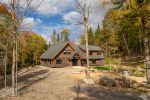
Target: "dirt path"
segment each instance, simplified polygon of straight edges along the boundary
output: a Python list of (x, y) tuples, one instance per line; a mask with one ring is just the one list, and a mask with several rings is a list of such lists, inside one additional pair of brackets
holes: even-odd
[(109, 89), (96, 86), (87, 86), (82, 83), (80, 89), (79, 99), (75, 99), (76, 97), (76, 93), (74, 87), (76, 84), (77, 86), (76, 81), (75, 81), (71, 78), (68, 76), (81, 69), (76, 69), (71, 67), (63, 68), (49, 68), (42, 66), (38, 66), (40, 67), (31, 68), (23, 70), (19, 73), (18, 83), (20, 90), (21, 88), (19, 96), (12, 99), (12, 98), (9, 100), (150, 100), (150, 99), (144, 99), (147, 98), (147, 95), (137, 95), (136, 93), (132, 92), (121, 92), (115, 89)]

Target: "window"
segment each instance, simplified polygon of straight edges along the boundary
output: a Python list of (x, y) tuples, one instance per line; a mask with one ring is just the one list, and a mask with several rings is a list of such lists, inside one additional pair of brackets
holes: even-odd
[(94, 53), (91, 52), (88, 54), (92, 55)]
[(97, 55), (100, 55), (100, 52), (98, 52)]
[(87, 61), (85, 60), (83, 60), (84, 64), (87, 64)]
[(71, 51), (69, 50), (65, 50), (64, 53), (64, 55), (70, 55), (71, 53)]
[(92, 60), (92, 64), (96, 64), (96, 60)]
[(68, 49), (68, 55), (72, 54), (71, 53), (70, 49), (69, 51)]
[(62, 60), (61, 59), (57, 59), (56, 62), (56, 64), (62, 64)]
[(67, 51), (64, 51), (64, 55), (67, 55)]

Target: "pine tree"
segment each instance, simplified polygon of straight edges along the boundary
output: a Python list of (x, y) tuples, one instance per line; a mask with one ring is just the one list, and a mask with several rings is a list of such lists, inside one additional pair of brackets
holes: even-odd
[(51, 44), (54, 45), (56, 44), (56, 30), (53, 30), (53, 33), (51, 37)]
[(94, 41), (96, 45), (99, 45), (100, 43), (99, 39), (100, 41), (100, 34), (101, 36), (100, 31), (100, 26), (98, 25), (96, 30), (95, 33), (95, 41)]
[(60, 41), (60, 36), (61, 35), (57, 34), (57, 40), (58, 44)]
[(92, 28), (90, 27), (91, 28), (87, 31), (89, 31), (88, 34), (88, 38), (89, 42), (88, 40), (89, 45), (94, 45), (94, 34)]

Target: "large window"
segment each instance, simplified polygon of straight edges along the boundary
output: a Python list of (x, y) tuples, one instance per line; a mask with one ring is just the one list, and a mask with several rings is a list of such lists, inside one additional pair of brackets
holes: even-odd
[(71, 51), (69, 50), (65, 50), (64, 53), (64, 55), (70, 55), (71, 53)]
[(56, 64), (62, 64), (62, 60), (61, 59), (57, 59), (56, 62)]
[(96, 60), (92, 60), (92, 64), (96, 64)]

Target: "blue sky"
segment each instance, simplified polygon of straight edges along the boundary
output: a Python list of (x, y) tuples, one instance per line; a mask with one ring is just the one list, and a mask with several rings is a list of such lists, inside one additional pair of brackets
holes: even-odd
[[(77, 25), (78, 22), (81, 22), (82, 18), (82, 17), (77, 11), (77, 9), (75, 5), (74, 0), (44, 0), (41, 5), (36, 11), (28, 13), (26, 17), (23, 21), (22, 23), (22, 27), (27, 30), (31, 30), (36, 32), (40, 34), (49, 41), (50, 39), (50, 37), (54, 29), (55, 29), (57, 33), (60, 33), (61, 30), (65, 28), (68, 28), (70, 31), (70, 36), (71, 40), (79, 41), (80, 36), (83, 34), (84, 30), (83, 25)], [(99, 6), (99, 1), (101, 0), (86, 0), (90, 2), (90, 4), (93, 4), (92, 9), (94, 9), (91, 14), (90, 19), (90, 26), (95, 30), (98, 24), (102, 25), (102, 21), (108, 9), (108, 7), (106, 8), (101, 8), (101, 9), (97, 6)], [(33, 3), (32, 1), (31, 6), (35, 6), (42, 0), (33, 0)], [(7, 3), (12, 0), (0, 0), (1, 1)], [(81, 1), (83, 0), (79, 0)]]

